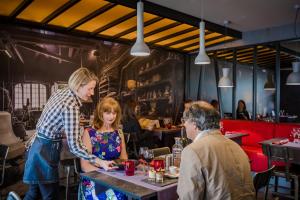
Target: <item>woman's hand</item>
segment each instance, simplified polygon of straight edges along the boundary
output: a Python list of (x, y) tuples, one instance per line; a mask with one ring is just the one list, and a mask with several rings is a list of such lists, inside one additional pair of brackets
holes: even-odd
[(96, 158), (95, 163), (97, 167), (102, 167), (104, 170), (109, 171), (107, 170), (112, 170), (113, 168), (113, 164), (115, 164), (115, 163), (114, 161), (110, 161), (102, 160), (98, 158)]

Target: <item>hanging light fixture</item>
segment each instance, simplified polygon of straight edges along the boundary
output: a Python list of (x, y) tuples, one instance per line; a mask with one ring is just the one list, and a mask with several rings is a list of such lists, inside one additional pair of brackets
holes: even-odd
[(202, 19), (201, 22), (199, 24), (199, 34), (200, 40), (199, 38), (199, 43), (200, 49), (199, 47), (199, 52), (195, 60), (195, 64), (210, 64), (210, 59), (206, 53), (205, 48), (205, 23)]
[(203, 21), (204, 17), (204, 5), (203, 1), (205, 0), (201, 0), (201, 22), (199, 24), (199, 52), (196, 58), (195, 59), (195, 64), (200, 64), (204, 65), (206, 64), (210, 64), (210, 59), (206, 53), (205, 48), (205, 22)]
[(293, 72), (289, 74), (287, 78), (286, 85), (300, 85), (300, 63), (299, 61), (297, 62), (293, 62), (292, 64)]
[(264, 90), (268, 90), (272, 91), (275, 90), (275, 85), (274, 84), (273, 77), (269, 72), (267, 79), (267, 80), (264, 85)]
[(144, 41), (144, 27), (143, 6), (143, 2), (139, 1), (137, 4), (137, 36), (135, 44), (133, 45), (131, 49), (130, 54), (134, 56), (146, 56), (150, 55), (150, 50), (146, 43)]
[(218, 87), (233, 87), (233, 85), (232, 81), (229, 77), (230, 68), (224, 67), (226, 68), (222, 68), (223, 75), (220, 79), (218, 85)]
[[(218, 87), (222, 87), (226, 88), (226, 87), (228, 88), (233, 87), (233, 83), (231, 79), (229, 77), (230, 68), (229, 67), (223, 67), (225, 68), (222, 68), (223, 75), (219, 80)], [(224, 20), (225, 31), (224, 44), (224, 48), (225, 50), (226, 44), (225, 43), (227, 35), (227, 25), (231, 22), (227, 20)], [(227, 65), (228, 66), (228, 64), (225, 60), (225, 66)]]

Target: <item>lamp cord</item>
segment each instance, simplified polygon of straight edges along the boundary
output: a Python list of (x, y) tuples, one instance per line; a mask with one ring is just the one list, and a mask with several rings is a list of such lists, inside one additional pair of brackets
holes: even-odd
[(300, 9), (300, 7), (297, 7), (296, 9), (296, 13), (294, 23), (294, 32), (296, 37), (298, 37), (297, 30), (297, 23), (298, 13)]

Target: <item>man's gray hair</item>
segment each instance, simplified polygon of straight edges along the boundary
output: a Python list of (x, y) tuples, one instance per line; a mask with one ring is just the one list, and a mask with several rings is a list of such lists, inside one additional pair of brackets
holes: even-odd
[(204, 101), (198, 101), (193, 103), (192, 103), (188, 109), (184, 113), (183, 118), (190, 121), (195, 123), (198, 129), (202, 131), (204, 130), (213, 129), (219, 129), (220, 127), (219, 122), (220, 124), (220, 116), (219, 114), (212, 105)]

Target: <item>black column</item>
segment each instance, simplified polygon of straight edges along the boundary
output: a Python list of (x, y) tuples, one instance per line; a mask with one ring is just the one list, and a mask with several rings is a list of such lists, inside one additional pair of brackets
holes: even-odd
[(255, 121), (256, 119), (256, 115), (257, 99), (257, 46), (255, 46), (253, 52), (253, 85), (252, 83), (253, 89), (253, 96), (252, 113), (252, 120)]
[(214, 62), (215, 74), (216, 81), (217, 93), (219, 104), (221, 118), (223, 118), (224, 117), (223, 112), (222, 100), (221, 95), (221, 91), (219, 87), (218, 88), (219, 74), (218, 63), (217, 58), (217, 54), (215, 51), (213, 59)]
[(276, 88), (275, 97), (275, 122), (279, 122), (279, 118), (280, 102), (280, 43), (276, 43), (276, 59), (275, 76), (275, 90)]
[(232, 115), (233, 119), (236, 119), (236, 114), (235, 110), (236, 102), (236, 85), (237, 87), (236, 82), (236, 71), (237, 59), (236, 61), (237, 55), (236, 57), (237, 53), (237, 51), (235, 48), (233, 51), (233, 68), (232, 66), (233, 74), (232, 78), (233, 80), (232, 97)]

